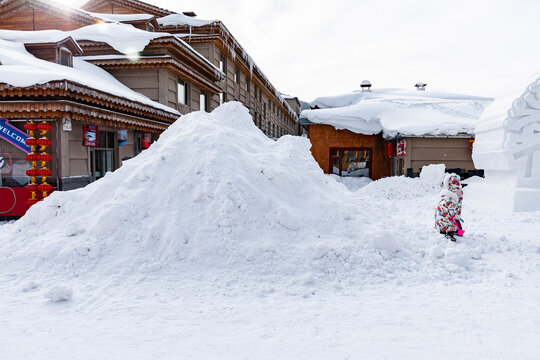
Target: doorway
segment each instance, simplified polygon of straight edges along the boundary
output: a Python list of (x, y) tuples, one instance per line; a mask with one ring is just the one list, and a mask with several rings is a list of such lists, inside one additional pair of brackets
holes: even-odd
[(107, 172), (111, 172), (115, 170), (115, 133), (107, 131), (99, 131), (98, 138), (98, 147), (92, 148), (90, 151), (90, 157), (91, 175), (94, 181), (103, 177)]

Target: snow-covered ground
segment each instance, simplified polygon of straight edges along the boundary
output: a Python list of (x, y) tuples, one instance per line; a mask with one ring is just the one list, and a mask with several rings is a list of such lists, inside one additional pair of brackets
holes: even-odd
[(457, 244), (447, 241), (433, 229), (433, 215), (440, 188), (427, 179), (388, 178), (373, 182), (324, 175), (310, 155), (308, 139), (287, 136), (275, 141), (269, 140), (253, 125), (246, 110), (237, 103), (228, 103), (211, 114), (193, 113), (176, 122), (152, 147), (117, 171), (83, 189), (54, 194), (17, 222), (0, 224), (0, 347), (2, 359), (353, 359), (480, 359), (539, 359), (540, 328), (540, 213), (513, 213), (507, 210), (505, 191), (475, 178), (465, 189), (463, 216), (467, 233)]

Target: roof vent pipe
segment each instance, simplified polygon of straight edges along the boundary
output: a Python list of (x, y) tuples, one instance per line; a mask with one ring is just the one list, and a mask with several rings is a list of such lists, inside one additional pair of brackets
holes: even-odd
[(425, 86), (426, 88), (427, 84), (422, 82), (419, 82), (415, 84), (415, 88), (416, 87), (418, 91), (425, 91)]
[(363, 80), (360, 85), (362, 92), (370, 92), (371, 90), (372, 83), (368, 80)]

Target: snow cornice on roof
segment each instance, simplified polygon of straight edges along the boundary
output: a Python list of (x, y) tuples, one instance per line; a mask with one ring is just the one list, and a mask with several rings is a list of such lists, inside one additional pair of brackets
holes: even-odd
[(171, 11), (151, 4), (136, 0), (88, 0), (81, 8), (81, 9), (92, 12), (102, 8), (107, 5), (111, 5), (111, 11), (114, 15), (114, 6), (116, 5), (128, 8), (140, 13), (145, 14), (151, 14), (158, 17), (164, 17), (175, 13)]
[(301, 116), (305, 125), (316, 124), (332, 125), (339, 130), (343, 129), (366, 135), (372, 135), (382, 132), (384, 137), (389, 138), (400, 136), (427, 137), (453, 137), (474, 136), (474, 130), (480, 116), (485, 108), (492, 102), (491, 98), (454, 94), (412, 90), (392, 89), (377, 89), (371, 92), (363, 92), (359, 91), (347, 94), (318, 98), (309, 104), (315, 109), (302, 111)]

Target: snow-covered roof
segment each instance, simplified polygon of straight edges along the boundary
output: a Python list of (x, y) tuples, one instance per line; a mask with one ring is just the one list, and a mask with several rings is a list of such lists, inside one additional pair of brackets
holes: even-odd
[(57, 42), (69, 36), (78, 41), (84, 40), (107, 43), (116, 50), (122, 53), (128, 54), (141, 51), (148, 45), (150, 41), (156, 38), (168, 36), (174, 36), (167, 33), (159, 33), (144, 31), (136, 28), (131, 25), (115, 23), (101, 23), (83, 27), (72, 31), (51, 30), (33, 31), (22, 31), (0, 30), (0, 39), (25, 43)]
[(77, 57), (73, 58), (73, 67), (65, 66), (36, 58), (26, 50), (23, 43), (0, 39), (0, 82), (17, 87), (26, 87), (38, 84), (43, 84), (48, 82), (65, 80), (74, 82), (94, 89), (137, 102), (172, 113), (180, 115), (176, 110), (167, 106), (154, 101), (124, 85), (106, 71)]
[(187, 16), (183, 14), (173, 14), (164, 17), (158, 18), (157, 21), (160, 26), (177, 26), (175, 25), (182, 26), (186, 25), (189, 26), (201, 26), (210, 25), (215, 23), (220, 20), (204, 20), (193, 17)]
[(371, 135), (382, 132), (384, 137), (405, 136), (438, 136), (473, 135), (476, 124), (483, 110), (492, 102), (493, 98), (435, 92), (398, 89), (375, 89), (371, 91), (359, 91), (342, 95), (316, 98), (310, 105), (321, 109), (302, 111), (301, 116), (313, 123), (332, 125), (337, 129), (346, 129), (356, 133)]
[(101, 23), (83, 27), (72, 31), (49, 30), (35, 31), (24, 31), (0, 30), (0, 39), (24, 43), (37, 43), (56, 42), (71, 37), (77, 41), (93, 41), (106, 43), (119, 52), (130, 55), (134, 55), (143, 50), (152, 40), (167, 37), (174, 37), (187, 49), (193, 53), (198, 59), (213, 68), (214, 72), (218, 75), (224, 76), (220, 69), (195, 50), (177, 35), (163, 32), (152, 32), (146, 31), (136, 28), (129, 24), (113, 23)]

